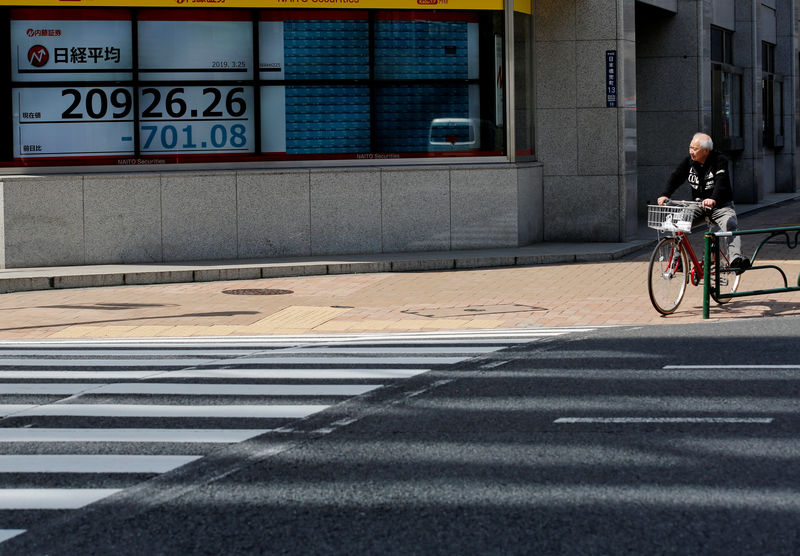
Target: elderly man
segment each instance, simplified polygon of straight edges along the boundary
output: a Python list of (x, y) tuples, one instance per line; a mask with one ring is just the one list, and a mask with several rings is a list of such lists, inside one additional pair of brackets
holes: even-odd
[[(713, 150), (713, 143), (711, 137), (704, 133), (696, 133), (691, 140), (689, 148), (689, 156), (682, 161), (671, 175), (662, 194), (657, 201), (662, 206), (684, 182), (688, 181), (692, 191), (692, 199), (700, 201), (703, 208), (711, 212), (712, 226), (715, 224), (725, 231), (735, 231), (738, 226), (733, 200), (727, 157), (719, 151)], [(744, 270), (750, 267), (750, 260), (741, 254), (741, 236), (733, 236), (728, 246), (728, 258), (732, 268)], [(693, 216), (696, 220), (704, 215), (699, 207)]]

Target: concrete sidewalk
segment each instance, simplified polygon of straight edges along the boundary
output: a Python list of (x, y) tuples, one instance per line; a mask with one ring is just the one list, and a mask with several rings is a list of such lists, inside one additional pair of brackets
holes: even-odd
[[(0, 339), (38, 338), (236, 336), (279, 334), (494, 329), (563, 326), (675, 323), (701, 320), (701, 288), (690, 288), (677, 314), (661, 318), (650, 305), (646, 285), (647, 261), (656, 233), (643, 229), (644, 239), (624, 243), (560, 244), (544, 243), (521, 248), (255, 261), (231, 261), (173, 264), (115, 265), (0, 270)], [(797, 193), (772, 196), (759, 205), (737, 206), (742, 229), (800, 225)], [(713, 319), (800, 313), (800, 295), (784, 293), (769, 297), (745, 298), (711, 310)], [(792, 282), (799, 273), (800, 252), (771, 245), (758, 258), (780, 264)], [(773, 277), (756, 271), (744, 275), (741, 290), (775, 286)]]

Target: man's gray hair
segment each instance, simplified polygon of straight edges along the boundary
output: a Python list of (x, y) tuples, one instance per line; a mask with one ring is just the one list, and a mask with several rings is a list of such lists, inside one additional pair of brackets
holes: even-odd
[(713, 150), (713, 141), (709, 135), (701, 132), (698, 132), (693, 136), (693, 140), (697, 139), (700, 144), (701, 148), (709, 150)]

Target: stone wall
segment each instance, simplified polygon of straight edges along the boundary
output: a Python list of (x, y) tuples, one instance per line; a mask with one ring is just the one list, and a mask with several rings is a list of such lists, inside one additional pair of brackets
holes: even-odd
[[(535, 14), (536, 152), (544, 167), (544, 237), (546, 241), (625, 241), (636, 234), (637, 175), (636, 150), (635, 12), (633, 0), (535, 0), (533, 9)], [(606, 51), (617, 51), (617, 102), (615, 107), (608, 107), (606, 93)]]
[(8, 176), (0, 179), (0, 268), (41, 266), (238, 259), (512, 247), (542, 241), (542, 169), (539, 163), (521, 164), (410, 167), (142, 173), (98, 175)]

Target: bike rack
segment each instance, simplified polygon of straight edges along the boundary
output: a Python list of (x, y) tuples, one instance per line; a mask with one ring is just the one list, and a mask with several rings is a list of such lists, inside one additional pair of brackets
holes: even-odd
[[(786, 244), (789, 249), (797, 248), (800, 237), (800, 226), (724, 232), (705, 233), (704, 261), (703, 318), (709, 319), (710, 304), (709, 300), (711, 292), (709, 285), (710, 279), (711, 255), (713, 250), (715, 265), (715, 276), (719, 277), (719, 242), (712, 240), (712, 236), (721, 237), (730, 237), (737, 235), (769, 234), (758, 246), (754, 252), (751, 260), (751, 264), (755, 262), (759, 251), (770, 239), (783, 236), (786, 240)], [(798, 274), (797, 286), (789, 286), (786, 275), (782, 269), (775, 265), (764, 265), (760, 266), (752, 266), (744, 272), (765, 269), (773, 269), (778, 271), (783, 279), (784, 287), (731, 293), (724, 294), (720, 292), (718, 280), (713, 285), (717, 299), (726, 299), (767, 294), (800, 291), (800, 274)], [(794, 238), (789, 234), (794, 231)]]

